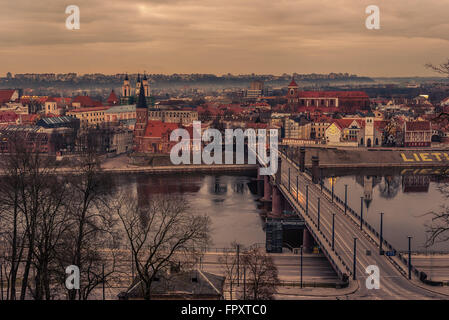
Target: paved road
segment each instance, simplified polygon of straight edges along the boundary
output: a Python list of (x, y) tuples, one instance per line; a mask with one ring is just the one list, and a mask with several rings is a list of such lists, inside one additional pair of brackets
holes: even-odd
[[(281, 170), (282, 192), (288, 192), (288, 168), (290, 168), (290, 193), (294, 198), (298, 198), (305, 208), (306, 190), (306, 185), (309, 185), (309, 216), (317, 223), (317, 208), (318, 198), (321, 199), (320, 227), (323, 234), (330, 242), (332, 237), (332, 213), (335, 213), (335, 250), (346, 264), (352, 271), (353, 259), (353, 249), (354, 237), (358, 237), (357, 244), (357, 261), (356, 268), (357, 280), (359, 284), (359, 289), (354, 297), (363, 298), (402, 299), (443, 299), (448, 297), (440, 295), (419, 287), (414, 283), (405, 278), (387, 258), (387, 257), (379, 255), (379, 249), (376, 243), (374, 243), (361, 231), (359, 227), (350, 217), (345, 215), (343, 210), (339, 209), (332, 203), (330, 199), (321, 192), (318, 186), (313, 184), (306, 176), (298, 172), (298, 168), (288, 161), (287, 162), (283, 156), (282, 161)], [(367, 289), (365, 283), (367, 275), (364, 270), (370, 265), (376, 265), (380, 271), (380, 289)], [(296, 190), (296, 177), (298, 174), (299, 190)], [(371, 252), (371, 256), (366, 254), (367, 250)]]
[[(330, 283), (334, 283), (339, 282), (336, 274), (323, 254), (303, 254), (303, 282)], [(293, 254), (270, 254), (278, 270), (280, 281), (296, 282), (300, 282), (300, 256)], [(223, 273), (223, 267), (219, 262), (219, 257), (223, 255), (220, 253), (206, 253), (202, 260), (202, 267), (204, 271), (210, 272), (219, 275)]]

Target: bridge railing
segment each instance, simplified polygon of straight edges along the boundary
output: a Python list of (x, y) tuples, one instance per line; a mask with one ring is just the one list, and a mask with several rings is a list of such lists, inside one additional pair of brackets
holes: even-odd
[[(384, 237), (382, 244), (386, 246), (390, 251), (394, 251), (397, 255), (401, 262), (408, 268), (408, 259), (404, 256), (403, 252), (396, 250)], [(424, 280), (428, 277), (424, 272), (419, 271), (416, 267), (411, 264), (411, 270), (419, 279)], [(380, 235), (378, 231), (373, 227), (365, 220), (363, 220), (362, 224), (380, 240)], [(294, 159), (289, 158), (289, 153), (291, 154), (293, 152), (289, 152), (287, 148), (283, 147), (285, 148), (280, 148), (279, 152), (291, 161), (299, 168), (298, 162)], [(347, 211), (351, 214), (358, 220), (360, 220), (360, 215), (346, 204)], [(345, 205), (343, 200), (341, 199), (334, 193), (333, 196), (334, 200), (343, 207)], [(321, 179), (320, 185), (324, 191), (326, 191), (332, 197), (332, 192), (329, 188), (325, 186)], [(305, 168), (305, 176), (310, 180), (312, 180), (312, 173), (309, 168)]]
[[(403, 264), (408, 268), (408, 259), (405, 257), (403, 252), (395, 249), (391, 243), (390, 243), (383, 237), (382, 245), (386, 247), (389, 251), (393, 251), (398, 257)], [(380, 242), (380, 235), (378, 231), (365, 220), (362, 220), (362, 225), (370, 231)], [(411, 270), (419, 279), (424, 279), (428, 276), (423, 272), (419, 271), (416, 267), (411, 264)], [(361, 220), (360, 214), (358, 213), (346, 204), (347, 212), (348, 212), (359, 221)], [(334, 201), (344, 207), (346, 203), (339, 197), (333, 193)], [(332, 197), (332, 191), (327, 187), (323, 183), (323, 190), (327, 192), (330, 197)], [(408, 251), (407, 254), (408, 256)]]
[[(350, 276), (352, 273), (349, 267), (337, 252), (331, 250), (331, 243), (320, 229), (318, 232), (318, 228), (316, 223), (308, 213), (303, 206), (293, 194), (289, 191), (287, 186), (286, 186), (281, 181), (281, 185), (285, 190), (285, 198), (290, 202), (292, 206), (297, 206), (303, 213), (303, 215), (306, 225), (308, 225), (308, 229), (326, 257), (329, 261), (341, 280), (342, 280), (343, 286), (347, 286), (349, 283), (348, 273)], [(337, 262), (332, 256), (330, 252), (334, 253), (339, 263), (343, 266), (343, 271)], [(324, 239), (325, 243), (319, 239), (321, 238)], [(281, 192), (283, 191), (281, 187)], [(319, 234), (318, 236), (317, 231)]]

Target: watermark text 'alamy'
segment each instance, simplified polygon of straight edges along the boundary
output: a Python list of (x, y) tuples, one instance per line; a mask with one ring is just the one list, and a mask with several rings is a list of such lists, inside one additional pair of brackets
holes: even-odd
[[(272, 175), (276, 173), (278, 168), (278, 131), (273, 129), (269, 129), (269, 143), (270, 155), (267, 154), (267, 129), (258, 129), (257, 135), (255, 129), (249, 128), (244, 131), (241, 129), (225, 129), (225, 164), (234, 164), (234, 157), (236, 164), (244, 164), (245, 156), (245, 138), (247, 139), (248, 149), (248, 164), (256, 164), (256, 152), (260, 162), (262, 162), (267, 166), (261, 166), (260, 175)], [(172, 148), (170, 154), (171, 161), (174, 165), (185, 164), (191, 164), (191, 152), (193, 155), (192, 160), (192, 164), (223, 164), (222, 150), (223, 138), (221, 133), (218, 129), (209, 128), (202, 132), (201, 121), (193, 121), (193, 137), (191, 140), (190, 133), (186, 129), (180, 128), (176, 129), (171, 132), (170, 141), (177, 142)], [(202, 149), (202, 142), (208, 143)], [(235, 158), (234, 155), (234, 138), (235, 140)]]

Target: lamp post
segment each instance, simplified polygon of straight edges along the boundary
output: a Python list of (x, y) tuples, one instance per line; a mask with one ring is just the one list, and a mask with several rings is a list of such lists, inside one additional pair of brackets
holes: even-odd
[(308, 215), (308, 197), (309, 199), (308, 195), (309, 185), (306, 185), (306, 215)]
[(348, 186), (349, 185), (345, 184), (345, 215), (347, 212), (347, 190)]
[(334, 252), (334, 244), (335, 228), (335, 213), (333, 213), (332, 216), (332, 249)]
[(332, 202), (334, 202), (334, 178), (333, 177), (331, 178), (332, 184), (331, 182), (332, 186), (332, 190), (331, 192), (332, 198)]
[(408, 279), (411, 280), (411, 242), (412, 236), (408, 236)]
[(363, 196), (359, 198), (361, 198), (360, 216), (360, 230), (364, 229), (363, 228), (363, 201), (364, 197)]
[(354, 237), (354, 244), (353, 261), (353, 280), (356, 280), (356, 247), (357, 239), (358, 238)]
[(319, 232), (320, 230), (320, 197), (318, 197), (317, 212), (318, 217), (317, 226)]
[(299, 177), (297, 174), (296, 179), (296, 195), (297, 193), (296, 197), (296, 201), (299, 202)]
[(290, 188), (290, 175), (291, 177), (290, 172), (290, 166), (288, 169), (288, 190), (289, 194), (291, 189)]
[(382, 255), (383, 255), (382, 245), (383, 243), (383, 214), (385, 213), (380, 213), (380, 250), (379, 254)]
[(321, 193), (323, 190), (323, 178), (322, 167), (320, 170), (320, 181)]
[(303, 288), (303, 245), (301, 245), (300, 248), (300, 288)]

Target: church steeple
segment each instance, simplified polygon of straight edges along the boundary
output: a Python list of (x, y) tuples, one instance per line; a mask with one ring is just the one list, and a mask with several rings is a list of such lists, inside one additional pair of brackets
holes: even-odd
[[(138, 99), (136, 106), (136, 108), (143, 108), (147, 109), (147, 103), (144, 90), (139, 90), (139, 94)], [(143, 85), (141, 81), (140, 83), (140, 87), (143, 87)]]
[[(146, 98), (144, 92), (144, 90), (140, 90), (139, 93), (137, 102), (136, 107), (136, 122), (134, 130), (134, 137), (135, 149), (141, 144), (141, 138), (145, 135), (145, 131), (147, 126), (148, 118), (148, 110)], [(142, 84), (140, 81), (139, 83), (141, 86)]]
[(129, 81), (128, 74), (126, 74), (126, 76), (123, 82), (121, 94), (123, 96), (121, 97), (128, 98), (131, 96), (131, 87)]
[(144, 93), (146, 97), (149, 97), (150, 95), (150, 89), (147, 76), (146, 77), (146, 73), (144, 73), (144, 76), (142, 82), (141, 88), (143, 88)]
[(136, 95), (139, 96), (141, 90), (140, 90), (142, 85), (140, 77), (140, 73), (138, 73), (136, 85)]

